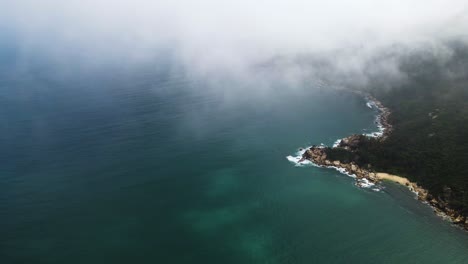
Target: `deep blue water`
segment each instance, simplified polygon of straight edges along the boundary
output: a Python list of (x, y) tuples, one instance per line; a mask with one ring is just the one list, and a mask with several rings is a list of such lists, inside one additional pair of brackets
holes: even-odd
[(468, 235), (432, 214), (430, 207), (421, 204), (404, 188), (390, 184), (380, 192), (355, 187), (353, 179), (333, 170), (313, 167), (296, 167), (285, 159), (300, 147), (323, 143), (330, 145), (338, 138), (375, 129), (375, 112), (368, 108), (362, 98), (311, 83), (292, 84), (280, 83), (260, 92), (254, 84), (220, 78), (215, 81), (194, 77), (183, 70), (171, 67), (166, 62), (148, 67), (98, 67), (88, 70), (83, 68), (43, 67), (28, 60), (28, 66), (17, 65), (12, 69), (5, 67), (0, 76), (0, 263), (468, 263)]

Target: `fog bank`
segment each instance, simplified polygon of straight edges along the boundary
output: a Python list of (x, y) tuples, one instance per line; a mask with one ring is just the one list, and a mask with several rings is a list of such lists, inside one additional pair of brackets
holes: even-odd
[[(69, 64), (71, 58), (85, 64), (106, 61), (130, 64), (153, 59), (155, 54), (170, 53), (172, 57), (199, 76), (223, 73), (239, 77), (251, 74), (251, 70), (267, 62), (274, 62), (278, 65), (288, 66), (291, 70), (284, 74), (288, 80), (295, 81), (311, 74), (308, 61), (300, 58), (311, 56), (315, 62), (322, 61), (323, 71), (328, 70), (338, 71), (346, 75), (355, 75), (357, 80), (365, 65), (379, 57), (383, 50), (407, 50), (430, 47), (435, 53), (449, 55), (440, 44), (448, 39), (463, 38), (468, 30), (468, 4), (466, 0), (408, 0), (404, 1), (382, 0), (303, 1), (297, 0), (250, 1), (244, 0), (202, 0), (198, 1), (180, 0), (163, 1), (135, 0), (71, 0), (67, 1), (51, 0), (36, 1), (32, 0), (17, 0), (0, 2), (0, 27), (2, 39), (13, 43), (17, 57), (26, 61), (31, 54), (44, 53), (48, 59)], [(386, 59), (376, 63), (375, 71), (382, 70), (398, 78), (398, 70), (393, 56), (382, 56)]]

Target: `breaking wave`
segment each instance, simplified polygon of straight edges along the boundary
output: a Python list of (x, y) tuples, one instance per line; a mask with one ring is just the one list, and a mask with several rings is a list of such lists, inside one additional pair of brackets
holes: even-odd
[(308, 147), (299, 149), (294, 155), (290, 155), (286, 157), (289, 161), (295, 164), (295, 166), (316, 165), (314, 163), (309, 160), (306, 159), (301, 161), (303, 155), (308, 148), (310, 148), (310, 146)]

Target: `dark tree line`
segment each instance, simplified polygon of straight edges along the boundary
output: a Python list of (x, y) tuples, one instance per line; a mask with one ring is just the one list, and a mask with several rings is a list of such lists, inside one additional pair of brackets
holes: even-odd
[(382, 102), (391, 110), (390, 121), (394, 128), (387, 140), (382, 141), (372, 138), (366, 138), (360, 141), (358, 150), (352, 153), (342, 149), (328, 149), (328, 155), (330, 159), (346, 162), (354, 161), (361, 166), (371, 165), (376, 170), (404, 176), (426, 188), (435, 196), (445, 200), (454, 209), (462, 211), (464, 215), (468, 215), (468, 46), (462, 43), (449, 43), (452, 55), (442, 58), (429, 52), (421, 52), (408, 55), (400, 58), (400, 70), (406, 75), (406, 80), (395, 85), (389, 89), (379, 89), (380, 81), (376, 77), (366, 89)]

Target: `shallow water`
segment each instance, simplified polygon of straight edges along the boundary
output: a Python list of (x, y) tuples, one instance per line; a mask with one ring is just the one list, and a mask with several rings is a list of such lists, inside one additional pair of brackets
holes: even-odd
[(285, 158), (299, 148), (321, 143), (332, 145), (335, 140), (353, 133), (365, 133), (376, 130), (374, 122), (375, 113), (362, 98), (305, 84), (301, 87), (279, 87), (265, 94), (225, 93), (240, 84), (221, 80), (214, 83), (192, 78), (181, 72), (167, 71), (162, 67), (157, 70), (115, 69), (111, 71), (57, 75), (46, 69), (2, 73), (0, 87), (0, 156), (2, 163), (0, 178), (0, 263), (330, 263), (468, 263), (468, 235), (433, 214), (430, 208), (416, 201), (413, 194), (400, 186), (388, 184), (379, 192), (356, 187), (353, 179), (334, 170), (309, 166), (297, 167)]

